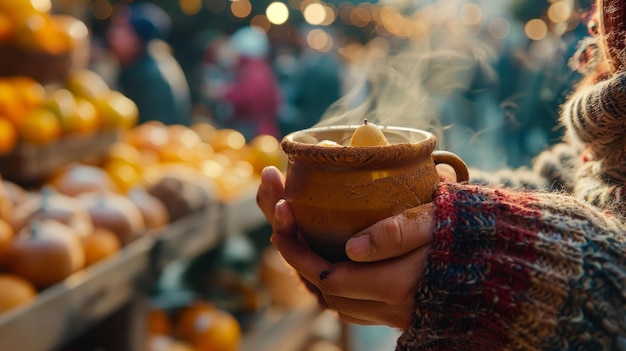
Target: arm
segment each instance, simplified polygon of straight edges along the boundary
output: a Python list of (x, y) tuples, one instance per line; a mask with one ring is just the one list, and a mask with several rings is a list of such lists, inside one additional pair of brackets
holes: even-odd
[(342, 320), (361, 324), (384, 324), (403, 329), (404, 333), (398, 342), (398, 350), (447, 350), (456, 347), (467, 350), (502, 349), (567, 349), (566, 343), (593, 350), (592, 343), (614, 350), (625, 335), (626, 295), (626, 247), (623, 226), (611, 217), (570, 197), (553, 193), (524, 192), (467, 185), (444, 184), (438, 189), (434, 202), (379, 222), (347, 242), (346, 251), (353, 261), (330, 264), (311, 252), (298, 239), (291, 211), (285, 201), (272, 206), (282, 195), (282, 180), (278, 170), (265, 170), (258, 198), (260, 206), (273, 224), (272, 242), (299, 273), (324, 306), (337, 311)]
[(440, 187), (434, 200), (436, 225), (434, 239), (424, 274), (415, 297), (416, 304), (412, 328), (408, 328), (399, 341), (398, 350), (450, 349), (457, 345), (466, 350), (483, 350), (495, 346), (499, 349), (618, 349), (619, 337), (626, 338), (626, 240), (622, 225), (610, 216), (572, 198), (552, 193), (513, 192), (509, 190), (447, 184)]

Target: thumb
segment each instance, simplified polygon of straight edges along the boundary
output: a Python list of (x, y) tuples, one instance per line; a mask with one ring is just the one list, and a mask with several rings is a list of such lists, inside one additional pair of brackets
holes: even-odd
[(398, 257), (428, 244), (432, 241), (435, 224), (435, 204), (429, 203), (407, 210), (400, 214), (380, 221), (350, 238), (346, 244), (346, 253), (351, 260), (359, 262), (366, 262), (379, 261), (394, 257)]

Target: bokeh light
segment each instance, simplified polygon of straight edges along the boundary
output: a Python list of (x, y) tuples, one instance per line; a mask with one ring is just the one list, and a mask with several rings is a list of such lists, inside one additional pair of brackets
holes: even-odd
[(284, 3), (280, 2), (273, 2), (267, 7), (266, 11), (266, 15), (271, 24), (279, 25), (284, 24), (289, 18), (289, 9)]
[(331, 50), (334, 44), (332, 37), (325, 31), (318, 28), (319, 29), (314, 29), (309, 32), (306, 37), (307, 44), (312, 48), (319, 51), (323, 52), (327, 52)]
[(306, 22), (312, 25), (317, 25), (321, 24), (325, 21), (326, 13), (325, 7), (320, 3), (311, 3), (305, 7), (302, 13)]
[(262, 29), (266, 32), (268, 32), (271, 27), (271, 23), (270, 22), (266, 16), (262, 14), (260, 14), (253, 17), (250, 22), (251, 26), (255, 26), (260, 28)]
[(568, 20), (571, 16), (572, 10), (569, 5), (569, 4), (563, 1), (559, 1), (552, 4), (548, 9), (547, 14), (548, 18), (551, 22), (558, 23), (564, 22)]
[(111, 3), (107, 0), (96, 0), (92, 3), (90, 11), (95, 19), (102, 20), (106, 19), (111, 16), (113, 11), (113, 7)]
[(477, 25), (481, 23), (483, 14), (480, 6), (474, 3), (468, 3), (461, 8), (460, 18), (463, 23), (470, 26)]
[(496, 17), (489, 21), (488, 28), (488, 32), (490, 36), (496, 39), (505, 39), (509, 34), (511, 30), (511, 24), (508, 19), (501, 17)]
[(250, 15), (251, 11), (252, 11), (252, 7), (251, 3), (247, 0), (238, 0), (231, 3), (231, 11), (234, 16), (240, 18), (244, 18)]
[(527, 37), (532, 40), (540, 40), (546, 37), (548, 30), (548, 26), (543, 20), (539, 19), (534, 19), (527, 22), (524, 28), (524, 31)]
[(182, 12), (187, 15), (194, 15), (198, 13), (199, 13), (202, 8), (202, 0), (180, 0), (179, 3)]

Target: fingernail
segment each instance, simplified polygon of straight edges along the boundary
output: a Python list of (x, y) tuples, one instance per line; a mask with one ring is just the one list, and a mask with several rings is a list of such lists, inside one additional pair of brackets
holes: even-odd
[(366, 258), (371, 256), (374, 252), (374, 248), (371, 242), (370, 236), (366, 234), (350, 238), (346, 245), (346, 250), (348, 254), (352, 257), (357, 258)]
[(283, 218), (283, 211), (285, 200), (283, 199), (279, 199), (275, 206), (274, 217), (274, 221), (279, 225), (283, 223), (282, 216)]

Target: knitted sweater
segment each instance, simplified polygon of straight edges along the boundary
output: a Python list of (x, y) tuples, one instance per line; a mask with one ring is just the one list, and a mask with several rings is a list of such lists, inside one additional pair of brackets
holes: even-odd
[(475, 185), (441, 184), (435, 195), (437, 225), (434, 241), (424, 276), (415, 295), (416, 303), (413, 326), (398, 339), (397, 351), (434, 350), (626, 350), (626, 238), (622, 222), (570, 196), (557, 193), (520, 191)]
[[(416, 296), (413, 324), (398, 340), (396, 351), (438, 350), (626, 350), (626, 66), (622, 48), (626, 34), (626, 0), (597, 0), (604, 22), (597, 44), (602, 48), (602, 34), (607, 38), (608, 50), (619, 64), (603, 66), (578, 86), (562, 107), (561, 120), (566, 129), (566, 141), (543, 153), (535, 160), (533, 167), (487, 174), (476, 170), (471, 171), (473, 184), (441, 184), (434, 196), (437, 224), (432, 248)], [(597, 63), (607, 58), (591, 60)], [(500, 184), (497, 188), (487, 184)]]

